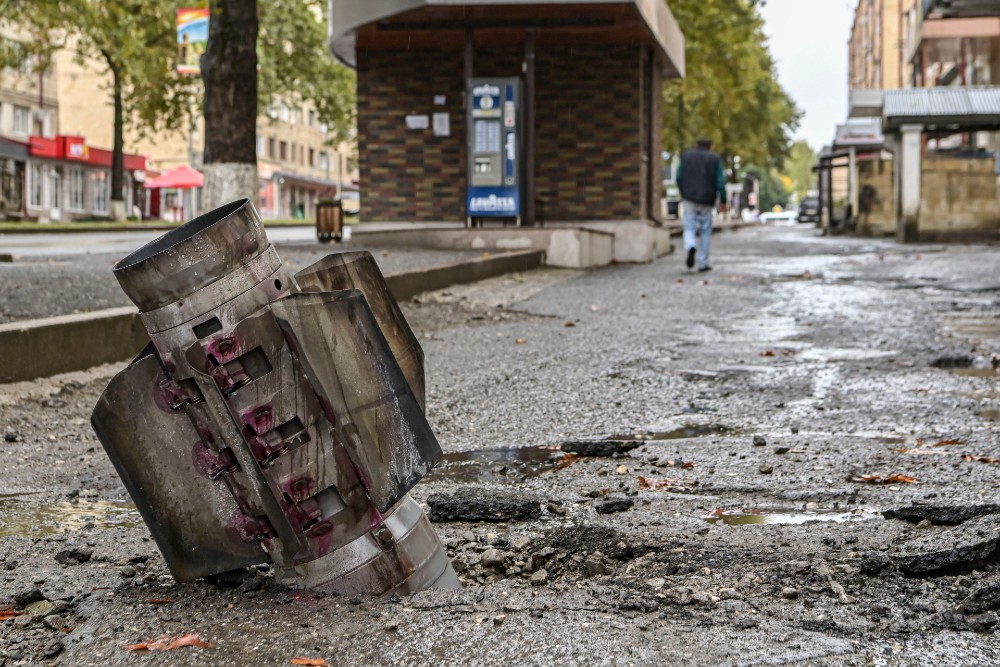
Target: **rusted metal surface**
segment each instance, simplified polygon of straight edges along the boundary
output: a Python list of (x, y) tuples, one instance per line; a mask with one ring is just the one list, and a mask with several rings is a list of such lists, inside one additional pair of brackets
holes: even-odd
[(385, 593), (459, 584), (433, 530), (420, 508), (406, 495), (442, 453), (423, 412), (423, 354), (370, 254), (333, 255), (299, 274), (300, 284), (285, 272), (250, 202), (243, 199), (201, 216), (131, 254), (114, 268), (117, 279), (139, 308), (152, 345), (112, 381), (93, 412), (92, 423), (157, 542), (176, 580), (184, 581), (246, 565), (272, 561), (279, 576), (292, 583), (342, 592)]

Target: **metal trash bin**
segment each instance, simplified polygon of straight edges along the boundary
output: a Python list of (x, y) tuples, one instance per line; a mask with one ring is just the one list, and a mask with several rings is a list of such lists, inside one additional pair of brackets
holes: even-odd
[(344, 218), (342, 206), (340, 200), (319, 200), (316, 205), (316, 219), (317, 237), (320, 242), (341, 242), (343, 235)]

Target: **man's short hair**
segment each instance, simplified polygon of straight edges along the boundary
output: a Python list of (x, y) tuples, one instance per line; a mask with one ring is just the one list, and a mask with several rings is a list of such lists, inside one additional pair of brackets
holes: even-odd
[(706, 138), (702, 138), (697, 140), (697, 147), (701, 149), (708, 150), (712, 148), (713, 143), (711, 139)]

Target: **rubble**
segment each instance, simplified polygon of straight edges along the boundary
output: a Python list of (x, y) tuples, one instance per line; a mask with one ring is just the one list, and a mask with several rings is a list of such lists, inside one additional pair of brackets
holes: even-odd
[(526, 494), (520, 494), (473, 487), (463, 487), (451, 493), (435, 493), (428, 497), (427, 503), (430, 508), (430, 519), (435, 522), (465, 521), (470, 522), (504, 522), (536, 519), (541, 516), (541, 502), (536, 498)]
[(991, 560), (1000, 542), (1000, 515), (992, 514), (970, 520), (957, 526), (931, 531), (921, 531), (920, 536), (907, 541), (900, 547), (889, 553), (889, 557), (900, 571), (909, 576), (934, 576), (983, 566)]
[(917, 524), (925, 520), (935, 525), (941, 525), (950, 526), (960, 524), (971, 519), (990, 514), (1000, 514), (1000, 504), (987, 503), (985, 504), (961, 505), (929, 505), (917, 504), (899, 508), (887, 510), (882, 513), (886, 519), (898, 519)]

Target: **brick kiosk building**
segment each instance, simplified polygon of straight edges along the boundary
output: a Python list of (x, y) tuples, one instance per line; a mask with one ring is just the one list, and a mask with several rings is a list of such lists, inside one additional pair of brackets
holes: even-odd
[[(684, 37), (664, 0), (575, 1), (556, 0), (529, 2), (430, 0), (339, 0), (330, 4), (330, 47), (336, 58), (357, 69), (358, 138), (363, 221), (445, 222), (467, 220), (466, 81), (474, 77), (519, 77), (523, 85), (522, 177), (521, 182), (522, 224), (583, 224), (623, 234), (626, 224), (635, 227), (630, 235), (652, 239), (651, 224), (659, 218), (661, 193), (661, 81), (684, 74)], [(408, 123), (408, 118), (447, 115), (448, 131)], [(653, 258), (645, 251), (632, 254), (640, 261)]]

